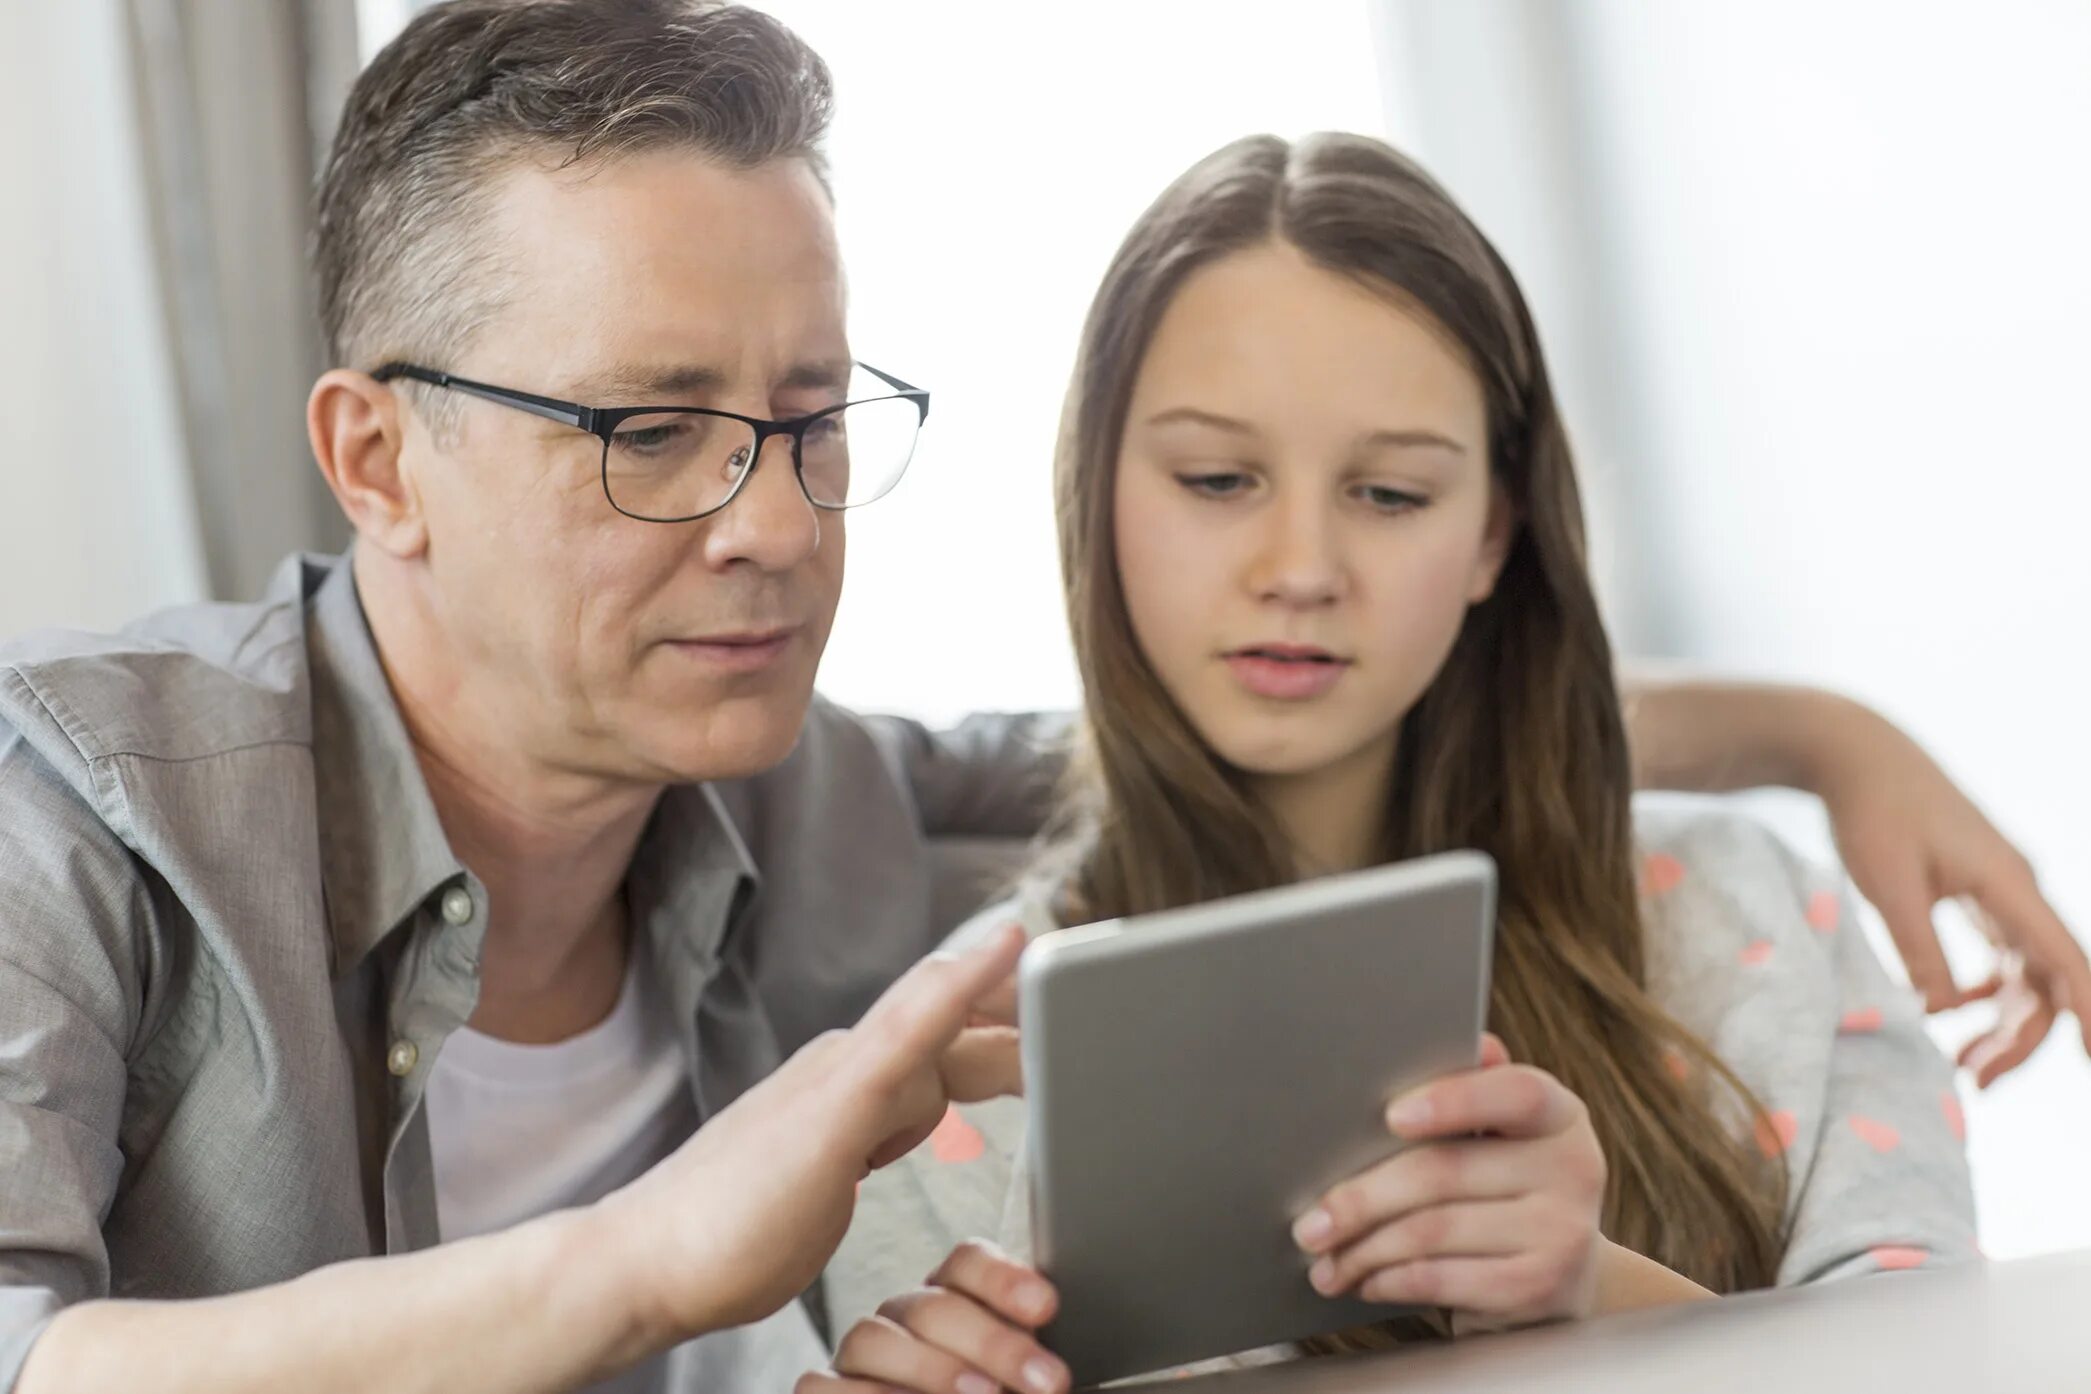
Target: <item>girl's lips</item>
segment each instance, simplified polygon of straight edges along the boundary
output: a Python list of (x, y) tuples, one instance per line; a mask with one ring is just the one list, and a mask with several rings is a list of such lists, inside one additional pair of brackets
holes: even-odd
[(1329, 692), (1349, 670), (1350, 662), (1327, 656), (1324, 650), (1278, 646), (1261, 646), (1228, 654), (1224, 660), (1238, 682), (1253, 695), (1273, 700), (1298, 701), (1314, 699)]

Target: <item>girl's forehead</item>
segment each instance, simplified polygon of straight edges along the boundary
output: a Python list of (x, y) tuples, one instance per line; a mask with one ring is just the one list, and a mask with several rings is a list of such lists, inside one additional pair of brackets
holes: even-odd
[(1411, 298), (1311, 264), (1293, 248), (1276, 245), (1232, 254), (1191, 273), (1165, 307), (1143, 358), (1142, 372), (1195, 371), (1326, 372), (1354, 364), (1368, 373), (1394, 365), (1431, 369), (1447, 382), (1463, 382), (1478, 393), (1479, 383), (1456, 336)]

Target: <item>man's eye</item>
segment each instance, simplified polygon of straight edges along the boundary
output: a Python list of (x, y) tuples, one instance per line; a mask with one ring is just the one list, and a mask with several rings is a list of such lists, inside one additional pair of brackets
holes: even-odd
[(657, 451), (679, 432), (679, 428), (668, 426), (655, 426), (633, 430), (623, 430), (615, 433), (615, 442), (621, 448), (637, 451)]

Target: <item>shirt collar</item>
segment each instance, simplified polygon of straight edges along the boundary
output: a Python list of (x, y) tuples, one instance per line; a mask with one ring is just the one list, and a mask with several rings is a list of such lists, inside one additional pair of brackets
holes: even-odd
[(440, 888), (465, 872), (450, 848), (392, 694), (363, 611), (348, 558), (306, 563), (308, 655), (312, 674), (314, 755), (319, 803), (321, 870), (337, 979), (345, 975)]

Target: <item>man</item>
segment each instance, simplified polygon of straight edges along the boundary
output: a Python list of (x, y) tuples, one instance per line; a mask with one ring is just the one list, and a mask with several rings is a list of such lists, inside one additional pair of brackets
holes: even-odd
[[(1034, 724), (978, 721), (950, 736), (852, 717), (811, 697), (843, 574), (844, 514), (898, 477), (926, 400), (901, 378), (854, 365), (819, 147), (830, 95), (819, 58), (759, 13), (670, 0), (463, 2), (423, 13), (356, 83), (321, 190), (317, 257), (333, 361), (308, 405), (315, 458), (358, 534), (348, 559), (292, 561), (262, 604), (171, 612), (114, 639), (40, 638), (0, 661), (0, 1387), (36, 1394), (111, 1388), (496, 1391), (672, 1388), (705, 1376), (752, 1388), (814, 1346), (799, 1307), (722, 1377), (694, 1336), (762, 1318), (807, 1284), (848, 1209), (847, 1181), (917, 1138), (939, 1100), (1007, 1086), (1006, 1039), (943, 1044), (1008, 955), (931, 968), (850, 1036), (829, 1038), (937, 939), (935, 840), (1028, 835), (1043, 814), (1052, 771)], [(1653, 769), (1694, 778), (1706, 768), (1672, 692), (1636, 716)], [(1778, 702), (1730, 692), (1740, 725)], [(1754, 760), (1793, 733), (1775, 720)]]

